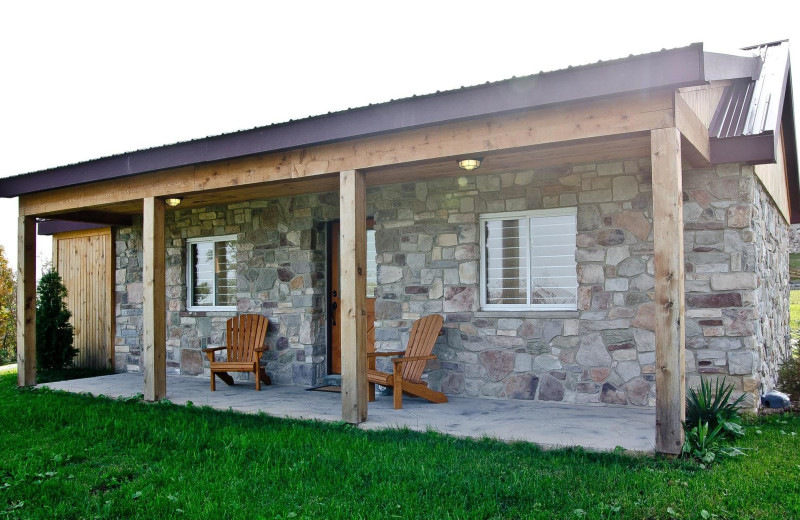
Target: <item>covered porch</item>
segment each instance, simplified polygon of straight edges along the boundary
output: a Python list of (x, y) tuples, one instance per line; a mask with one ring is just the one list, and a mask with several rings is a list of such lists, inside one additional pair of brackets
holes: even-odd
[[(416, 431), (434, 431), (460, 437), (477, 438), (487, 437), (505, 441), (525, 441), (549, 448), (578, 446), (593, 450), (610, 451), (619, 446), (634, 452), (653, 452), (655, 437), (655, 412), (652, 408), (581, 406), (518, 400), (477, 399), (454, 397), (445, 405), (434, 405), (417, 398), (405, 398), (403, 410), (393, 410), (391, 396), (379, 396), (369, 406), (369, 420), (358, 425), (365, 429), (406, 428)], [(332, 392), (308, 391), (300, 387), (275, 385), (263, 387), (261, 392), (254, 392), (252, 381), (239, 381), (233, 386), (220, 385), (216, 392), (209, 392), (207, 377), (171, 375), (167, 377), (166, 399), (178, 405), (208, 406), (220, 410), (231, 410), (244, 413), (265, 413), (271, 416), (332, 422), (341, 420), (341, 394)], [(119, 398), (134, 397), (142, 393), (142, 374), (123, 373), (112, 375), (43, 384), (38, 386), (58, 390)]]
[[(707, 126), (686, 103), (681, 86), (704, 83), (702, 47), (695, 46), (622, 61), (615, 65), (550, 74), (545, 82), (513, 81), (334, 114), (330, 116), (118, 156), (63, 168), (62, 175), (35, 175), (12, 193), (20, 195), (18, 302), (19, 385), (35, 385), (35, 248), (38, 219), (94, 222), (118, 227), (141, 221), (141, 274), (137, 304), (141, 304), (141, 367), (145, 376), (126, 374), (52, 387), (110, 395), (144, 395), (145, 401), (172, 400), (288, 416), (340, 420), (370, 428), (387, 426), (430, 427), (447, 433), (527, 440), (548, 445), (580, 445), (602, 449), (626, 448), (676, 454), (681, 450), (685, 375), (683, 169), (711, 167)], [(388, 397), (368, 406), (366, 373), (367, 327), (366, 276), (367, 188), (435, 181), (517, 174), (536, 170), (552, 177), (553, 184), (569, 187), (569, 194), (535, 187), (537, 172), (504, 188), (513, 193), (528, 185), (532, 194), (519, 209), (504, 205), (505, 211), (565, 207), (608, 205), (622, 219), (635, 209), (642, 225), (643, 256), (652, 257), (652, 287), (646, 273), (648, 339), (646, 390), (654, 382), (653, 409), (530, 403), (539, 380), (529, 375), (523, 387), (507, 385), (521, 400), (508, 401), (455, 398), (445, 406), (408, 401), (407, 409), (393, 412)], [(207, 380), (167, 376), (168, 250), (186, 237), (167, 236), (168, 200), (180, 201), (180, 211), (318, 193), (338, 194), (342, 395), (306, 392), (294, 387), (269, 387), (256, 394), (246, 385), (208, 394)], [(555, 316), (534, 309), (520, 316), (545, 322), (555, 318), (573, 320), (566, 349), (585, 349), (574, 370), (611, 363), (605, 340), (633, 356), (615, 355), (621, 362), (637, 356), (630, 337), (611, 337), (606, 329), (628, 329), (640, 303), (624, 300), (628, 285), (601, 284), (604, 273), (600, 264), (580, 275), (588, 305)], [(479, 213), (502, 211), (490, 208), (427, 206), (420, 201), (419, 217), (377, 219), (398, 230), (412, 227), (418, 219), (430, 219), (447, 232), (439, 245), (455, 248), (458, 224), (477, 225)], [(442, 307), (447, 324), (470, 323), (475, 335), (488, 316), (464, 315), (478, 310), (476, 268), (468, 271), (455, 264), (449, 267), (460, 280), (445, 281), (447, 293), (437, 301), (463, 299), (463, 305)], [(530, 355), (519, 364), (511, 351), (485, 357), (498, 369), (486, 377), (493, 385), (512, 370), (530, 372)], [(599, 313), (590, 305), (592, 283), (601, 291), (619, 291), (625, 315), (607, 316), (608, 301)], [(592, 229), (603, 236), (603, 248), (617, 245), (624, 232), (600, 230), (615, 219), (588, 212), (577, 215), (595, 221)], [(418, 313), (391, 302), (396, 311), (382, 319), (412, 321)], [(613, 162), (620, 167), (612, 171), (571, 171), (573, 166)], [(507, 327), (491, 325), (494, 342), (510, 349)], [(609, 371), (593, 376), (586, 370), (586, 385), (598, 393)], [(481, 159), (480, 170), (466, 173), (458, 165), (459, 159)], [(495, 198), (504, 204), (516, 194), (505, 195), (498, 180)], [(221, 222), (213, 234), (242, 233)], [(465, 243), (478, 254), (478, 240), (474, 231)], [(563, 85), (581, 85), (581, 89), (564, 98)], [(425, 286), (404, 287), (403, 295), (427, 291)], [(443, 260), (426, 251), (420, 264)], [(602, 388), (624, 400), (618, 388), (609, 383)], [(297, 354), (312, 359), (319, 354), (312, 349)], [(560, 370), (561, 360), (540, 369)], [(631, 88), (629, 78), (648, 78)], [(665, 76), (650, 76), (650, 70), (666, 70)], [(499, 317), (517, 319), (513, 311)], [(649, 166), (639, 172), (640, 159)]]

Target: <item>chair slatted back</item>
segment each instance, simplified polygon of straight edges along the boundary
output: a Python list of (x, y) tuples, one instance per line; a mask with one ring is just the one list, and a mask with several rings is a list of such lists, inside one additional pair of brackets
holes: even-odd
[(227, 360), (230, 362), (247, 362), (256, 361), (257, 357), (254, 351), (255, 348), (263, 347), (268, 325), (268, 319), (262, 315), (252, 314), (245, 314), (228, 319), (226, 323), (226, 334)]
[[(436, 314), (432, 314), (416, 320), (412, 326), (408, 344), (404, 355), (408, 357), (415, 356), (426, 356), (430, 355), (443, 324), (443, 316)], [(427, 361), (414, 361), (405, 364), (403, 368), (402, 376), (405, 381), (415, 382), (419, 382)]]

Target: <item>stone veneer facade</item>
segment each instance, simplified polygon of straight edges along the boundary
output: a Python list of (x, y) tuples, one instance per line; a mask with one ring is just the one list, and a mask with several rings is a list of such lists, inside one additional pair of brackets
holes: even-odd
[[(440, 358), (425, 372), (430, 386), (448, 394), (583, 403), (654, 405), (654, 280), (650, 160), (632, 160), (507, 173), (475, 175), (369, 188), (367, 195), (368, 213), (375, 219), (378, 283), (376, 306), (376, 347), (380, 350), (403, 349), (412, 320), (426, 314), (439, 312), (446, 317), (444, 333), (433, 351)], [(739, 391), (752, 393), (774, 386), (775, 366), (786, 355), (788, 327), (788, 227), (749, 167), (734, 164), (684, 172), (684, 200), (686, 275), (686, 347), (687, 384), (696, 385), (701, 374), (725, 374)], [(338, 195), (329, 193), (168, 212), (167, 220), (168, 371), (196, 374), (203, 372), (202, 346), (223, 342), (224, 322), (232, 313), (186, 312), (186, 238), (238, 233), (238, 312), (259, 312), (270, 317), (266, 369), (277, 383), (311, 385), (319, 383), (326, 370), (326, 222), (338, 218)], [(578, 309), (570, 312), (490, 312), (479, 310), (479, 217), (481, 213), (577, 206)], [(138, 370), (141, 362), (141, 226), (117, 230), (117, 370)]]

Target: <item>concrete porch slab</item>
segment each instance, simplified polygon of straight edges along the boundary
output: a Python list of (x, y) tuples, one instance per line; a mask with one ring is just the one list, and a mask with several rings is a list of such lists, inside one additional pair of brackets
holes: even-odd
[[(546, 447), (580, 446), (594, 450), (612, 450), (617, 446), (640, 452), (654, 452), (655, 412), (649, 408), (567, 405), (534, 401), (478, 399), (452, 397), (449, 403), (436, 405), (417, 398), (403, 398), (403, 410), (392, 410), (392, 396), (378, 396), (377, 401), (368, 405), (368, 421), (359, 426), (366, 429), (404, 427), (420, 431), (430, 430), (461, 437), (489, 437), (506, 441), (527, 441)], [(202, 377), (170, 375), (167, 379), (167, 399), (176, 404), (183, 405), (190, 401), (197, 406), (210, 406), (216, 409), (253, 413), (261, 411), (271, 416), (328, 421), (341, 421), (341, 399), (338, 393), (307, 391), (301, 387), (272, 385), (262, 387), (261, 392), (256, 392), (252, 381), (238, 381), (232, 388), (218, 381), (216, 392), (210, 392), (208, 376)], [(41, 384), (52, 389), (112, 397), (131, 397), (143, 392), (142, 374), (124, 373), (99, 377)]]

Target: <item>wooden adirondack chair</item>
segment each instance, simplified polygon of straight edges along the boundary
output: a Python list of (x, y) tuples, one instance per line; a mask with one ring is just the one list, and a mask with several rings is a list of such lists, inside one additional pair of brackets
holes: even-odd
[[(424, 398), (434, 403), (444, 403), (448, 401), (447, 397), (441, 392), (430, 389), (420, 378), (428, 360), (436, 359), (436, 355), (431, 355), (432, 349), (439, 334), (443, 323), (443, 317), (437, 314), (433, 314), (419, 319), (412, 326), (408, 344), (405, 352), (368, 352), (367, 380), (369, 384), (369, 401), (375, 401), (375, 384), (393, 387), (394, 409), (402, 409), (402, 393)], [(388, 373), (375, 370), (375, 358), (385, 356), (401, 356), (393, 359), (393, 373)]]
[[(215, 392), (215, 375), (219, 377), (228, 385), (234, 385), (233, 379), (227, 372), (252, 372), (255, 376), (256, 390), (261, 390), (260, 384), (262, 380), (267, 386), (272, 382), (260, 364), (260, 359), (264, 351), (269, 349), (263, 345), (268, 326), (268, 319), (264, 316), (253, 314), (247, 314), (230, 318), (226, 324), (226, 346), (213, 346), (202, 350), (208, 357), (210, 365), (211, 375), (210, 389)], [(215, 361), (215, 351), (227, 349), (227, 361)]]

